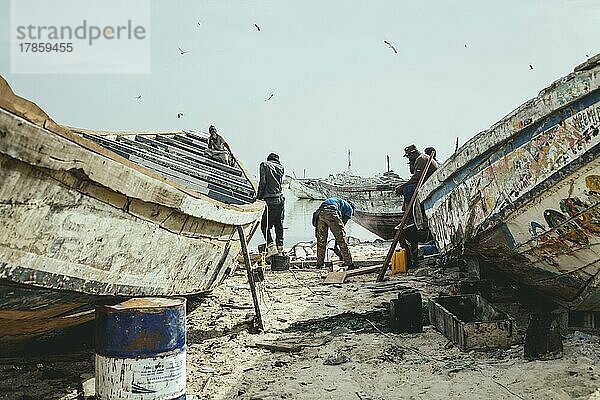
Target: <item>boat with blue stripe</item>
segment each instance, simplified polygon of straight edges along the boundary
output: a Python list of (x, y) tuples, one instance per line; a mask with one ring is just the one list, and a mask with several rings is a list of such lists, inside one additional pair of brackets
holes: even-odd
[(584, 318), (583, 327), (600, 327), (600, 261), (600, 61), (599, 54), (574, 69), (572, 73), (558, 80), (489, 128), (475, 136), (461, 147), (424, 185), (418, 196), (425, 215), (417, 211), (416, 220), (421, 227), (428, 226), (440, 251), (476, 261), (504, 274), (573, 312), (573, 320)]

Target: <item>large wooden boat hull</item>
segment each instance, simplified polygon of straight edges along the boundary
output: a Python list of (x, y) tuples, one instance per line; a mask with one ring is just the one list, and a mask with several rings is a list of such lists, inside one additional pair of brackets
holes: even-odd
[[(151, 161), (142, 154), (136, 154), (138, 163), (107, 149), (75, 132), (56, 124), (35, 105), (14, 95), (6, 83), (0, 79), (0, 283), (91, 296), (174, 296), (198, 294), (209, 291), (224, 280), (235, 268), (240, 246), (236, 228), (242, 226), (247, 237), (251, 236), (263, 211), (264, 203), (227, 204), (199, 193), (195, 188), (214, 194), (216, 185), (202, 183), (197, 177), (190, 177), (196, 186), (186, 186), (180, 170), (160, 174), (146, 167)], [(26, 303), (9, 302), (0, 309), (0, 323), (4, 323), (9, 315), (31, 312)], [(67, 318), (72, 302), (66, 294), (64, 311), (57, 298), (45, 317), (57, 313)], [(13, 321), (10, 328), (18, 338), (24, 331)], [(9, 337), (5, 326), (0, 329), (0, 339)], [(58, 325), (49, 322), (46, 330), (54, 330)], [(34, 331), (40, 334), (45, 330), (41, 325)], [(66, 328), (66, 318), (59, 328)], [(223, 197), (225, 193), (221, 191), (215, 195)], [(82, 319), (72, 318), (74, 324)], [(76, 315), (82, 311), (75, 307)], [(16, 319), (25, 323), (27, 319)]]
[(490, 128), (471, 139), (426, 182), (418, 196), (424, 207), (430, 230), (441, 252), (473, 256), (518, 281), (533, 288), (563, 306), (583, 311), (600, 310), (600, 149), (600, 57), (596, 56), (567, 76), (561, 79)]

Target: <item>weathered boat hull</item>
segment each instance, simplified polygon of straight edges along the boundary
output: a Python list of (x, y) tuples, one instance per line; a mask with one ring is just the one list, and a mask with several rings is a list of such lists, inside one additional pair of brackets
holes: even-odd
[(396, 233), (395, 227), (399, 224), (402, 218), (403, 213), (372, 213), (356, 210), (353, 220), (366, 229), (375, 234), (383, 239), (388, 240), (393, 239)]
[(19, 344), (25, 340), (44, 335), (49, 332), (60, 331), (94, 320), (94, 311), (89, 298), (80, 294), (61, 292), (12, 284), (6, 281), (0, 283), (0, 344), (0, 354), (5, 354), (17, 350)]
[(494, 268), (531, 287), (568, 308), (582, 310), (600, 310), (600, 160), (598, 156), (600, 149), (600, 57), (596, 57), (586, 65), (578, 68), (576, 72), (558, 81), (489, 129), (470, 140), (427, 181), (419, 195), (430, 229), (441, 252), (476, 256)]
[[(34, 104), (13, 95), (4, 80), (0, 82), (0, 282), (57, 291), (66, 291), (83, 295), (116, 297), (193, 295), (207, 292), (223, 281), (235, 268), (240, 245), (236, 227), (242, 226), (247, 237), (251, 237), (264, 208), (264, 202), (228, 204), (199, 193), (195, 188), (214, 196), (242, 202), (246, 195), (208, 181), (204, 184), (197, 175), (186, 176), (184, 163), (175, 164), (178, 157), (192, 164), (194, 160), (175, 153), (170, 157), (171, 165), (164, 156), (151, 157), (140, 150), (135, 156), (138, 164), (126, 152), (121, 156), (55, 123)], [(70, 315), (69, 307), (75, 307), (66, 299), (61, 316)], [(24, 336), (15, 322), (10, 327), (19, 338)], [(0, 308), (0, 313), (27, 310)], [(53, 322), (45, 325), (48, 331), (58, 327)], [(241, 181), (247, 187), (242, 178), (232, 176), (231, 182)], [(136, 151), (142, 147), (127, 144), (127, 148)], [(40, 327), (35, 334), (41, 334), (45, 330)], [(3, 333), (0, 339), (11, 335)]]

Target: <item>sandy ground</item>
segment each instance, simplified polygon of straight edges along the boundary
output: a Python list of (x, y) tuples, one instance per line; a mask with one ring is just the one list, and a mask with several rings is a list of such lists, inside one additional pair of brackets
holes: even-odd
[[(527, 361), (523, 359), (523, 335), (527, 318), (527, 307), (517, 303), (507, 287), (495, 304), (515, 317), (519, 332), (516, 343), (508, 349), (466, 353), (459, 350), (431, 326), (425, 326), (423, 334), (395, 334), (388, 332), (388, 302), (398, 291), (373, 292), (374, 275), (355, 276), (342, 285), (322, 286), (323, 271), (307, 270), (268, 273), (258, 287), (266, 332), (259, 334), (248, 333), (252, 312), (250, 292), (242, 271), (229, 279), (208, 297), (194, 302), (195, 310), (188, 315), (188, 392), (202, 399), (460, 399), (600, 399), (600, 338), (578, 332), (567, 335), (564, 340), (564, 358), (551, 361)], [(0, 399), (77, 399), (81, 373), (94, 373), (89, 341), (68, 354), (0, 359)], [(425, 299), (439, 292), (447, 292), (457, 272), (437, 272), (423, 267), (406, 275), (390, 277), (393, 282), (420, 289)], [(273, 351), (255, 346), (262, 344), (279, 344), (294, 352)]]

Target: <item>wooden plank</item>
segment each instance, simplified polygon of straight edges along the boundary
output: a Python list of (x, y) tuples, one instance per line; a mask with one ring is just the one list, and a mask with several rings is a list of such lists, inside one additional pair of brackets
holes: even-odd
[(259, 305), (254, 278), (252, 271), (252, 265), (249, 254), (246, 239), (242, 226), (237, 227), (239, 239), (241, 246), (241, 251), (243, 255), (247, 274), (248, 281), (250, 286), (255, 312), (255, 319), (259, 329), (264, 331), (264, 326)]
[(157, 151), (149, 146), (142, 143), (125, 138), (118, 138), (116, 142), (102, 138), (89, 137), (108, 147), (113, 145), (120, 150), (144, 158), (151, 160), (166, 167), (182, 173), (191, 176), (217, 184), (227, 188), (236, 190), (249, 195), (254, 192), (251, 184), (245, 179), (235, 176), (233, 176), (222, 170), (214, 168), (207, 168), (201, 164), (186, 160), (178, 160), (171, 155), (162, 151)]
[(285, 352), (291, 353), (289, 352), (296, 352), (302, 350), (304, 346), (297, 344), (280, 343), (272, 342), (256, 342), (253, 347), (274, 351)]
[(154, 138), (161, 143), (166, 144), (170, 146), (187, 152), (194, 155), (194, 157), (202, 157), (208, 162), (212, 163), (215, 167), (225, 169), (229, 168), (236, 169), (228, 165), (209, 158), (205, 152), (200, 150), (191, 148), (183, 143), (175, 140), (167, 136), (158, 136)]
[(236, 170), (234, 174), (229, 170), (224, 170), (219, 168), (211, 167), (208, 163), (204, 163), (196, 159), (178, 154), (171, 153), (158, 146), (152, 146), (146, 142), (135, 140), (136, 138), (118, 137), (117, 142), (127, 143), (132, 146), (150, 153), (167, 159), (172, 162), (174, 162), (178, 165), (186, 166), (195, 170), (199, 170), (209, 175), (217, 176), (226, 181), (245, 187), (252, 188), (252, 186), (245, 177), (242, 177)]
[(175, 146), (160, 139), (170, 137), (168, 136), (163, 137), (159, 136), (154, 137), (136, 136), (134, 140), (148, 145), (154, 148), (158, 148), (170, 155), (177, 155), (193, 161), (197, 163), (205, 165), (219, 171), (225, 171), (230, 174), (241, 177), (244, 176), (241, 169), (224, 164), (213, 160), (203, 151), (195, 151), (184, 146)]
[[(382, 258), (375, 258), (377, 259), (361, 260), (353, 260), (354, 264), (360, 268), (364, 267), (368, 267), (376, 265), (379, 266), (383, 263), (384, 259)], [(313, 257), (312, 259), (300, 260), (291, 261), (289, 265), (292, 267), (314, 267), (317, 265), (316, 258)]]
[(347, 277), (357, 276), (377, 272), (381, 269), (381, 265), (376, 265), (368, 267), (367, 267), (346, 271)]
[(347, 273), (346, 271), (333, 271), (328, 273), (324, 281), (323, 282), (324, 285), (333, 284), (339, 284), (344, 283), (345, 279), (346, 279)]
[[(140, 165), (150, 169), (166, 177), (182, 184), (200, 193), (228, 204), (242, 204), (254, 202), (254, 194), (253, 190), (247, 187), (246, 189), (238, 187), (233, 188), (226, 185), (221, 185), (221, 181), (213, 176), (204, 175), (204, 179), (197, 177), (202, 175), (190, 170), (186, 167), (174, 168), (172, 163), (164, 158), (155, 156), (135, 149), (127, 143), (110, 141), (103, 138), (96, 138), (92, 140), (98, 140), (103, 146)], [(211, 195), (215, 192), (215, 196)]]

